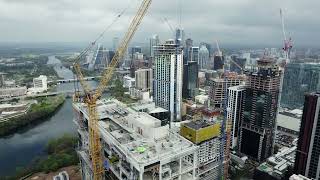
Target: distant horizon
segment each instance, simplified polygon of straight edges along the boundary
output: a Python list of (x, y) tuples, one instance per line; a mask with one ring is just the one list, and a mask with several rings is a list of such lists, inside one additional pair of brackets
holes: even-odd
[[(76, 48), (81, 48), (86, 47), (90, 44), (89, 40), (88, 42), (83, 41), (73, 42), (64, 41), (66, 42), (27, 42), (9, 41), (11, 42), (0, 41), (0, 46), (4, 47), (8, 47), (12, 46), (21, 48), (49, 48), (53, 46), (60, 47), (60, 48), (64, 46)], [(274, 45), (266, 44), (257, 45), (235, 44), (226, 44), (222, 42), (219, 42), (220, 45), (222, 49), (247, 49), (245, 50), (251, 49), (253, 50), (269, 48), (275, 48), (280, 49), (282, 48), (281, 44), (272, 44)], [(300, 49), (298, 50), (305, 49), (320, 50), (320, 46), (316, 46), (294, 45), (293, 49)], [(129, 46), (136, 46), (149, 47), (149, 43), (147, 42), (131, 42)], [(97, 44), (101, 44), (110, 49), (114, 46), (113, 45), (111, 41), (106, 41), (102, 42), (97, 42)], [(198, 41), (194, 40), (194, 46), (199, 46), (200, 43), (207, 43), (213, 46), (214, 50), (215, 48), (215, 44), (214, 42), (210, 43), (211, 42)], [(18, 47), (20, 46), (29, 46), (27, 47)]]

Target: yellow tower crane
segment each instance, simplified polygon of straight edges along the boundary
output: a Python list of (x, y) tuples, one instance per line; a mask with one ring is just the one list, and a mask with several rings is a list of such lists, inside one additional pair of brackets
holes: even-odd
[[(129, 43), (146, 13), (151, 4), (151, 0), (143, 0), (143, 1), (131, 23), (128, 30), (123, 39), (110, 63), (108, 67), (102, 74), (101, 80), (96, 90), (92, 90), (85, 80), (83, 75), (81, 71), (81, 67), (78, 59), (74, 64), (74, 68), (77, 76), (84, 91), (84, 96), (80, 92), (76, 92), (74, 96), (74, 101), (79, 101), (81, 98), (85, 102), (87, 107), (87, 111), (89, 114), (89, 118), (88, 122), (89, 128), (89, 151), (91, 158), (92, 163), (93, 179), (96, 180), (102, 180), (104, 173), (102, 158), (100, 136), (98, 126), (99, 115), (97, 111), (97, 101), (101, 96), (112, 77), (115, 69), (120, 59), (122, 59), (127, 49)], [(86, 53), (86, 50), (83, 52)]]

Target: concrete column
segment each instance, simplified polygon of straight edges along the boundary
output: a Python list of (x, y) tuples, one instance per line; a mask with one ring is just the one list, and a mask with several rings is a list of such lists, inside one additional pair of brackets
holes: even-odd
[(144, 172), (138, 172), (140, 173), (139, 176), (139, 180), (143, 180), (143, 176)]
[(179, 180), (181, 180), (182, 166), (182, 157), (180, 157), (179, 160)]
[(159, 180), (162, 180), (162, 164), (160, 162), (159, 171)]
[(196, 173), (197, 161), (197, 153), (196, 151), (193, 155), (193, 179), (197, 178), (196, 177)]

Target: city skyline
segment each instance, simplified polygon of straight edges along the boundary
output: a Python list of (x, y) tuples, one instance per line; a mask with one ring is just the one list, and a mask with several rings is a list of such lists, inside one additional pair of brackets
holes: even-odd
[(117, 2), (109, 0), (76, 1), (68, 0), (29, 0), (23, 3), (19, 0), (0, 0), (0, 82), (0, 163), (0, 175), (0, 179), (41, 179), (130, 180), (185, 180), (252, 179), (299, 180), (320, 179), (320, 49), (317, 44), (320, 39), (317, 34), (319, 18), (316, 14), (320, 3), (314, 0), (305, 3), (298, 1), (255, 0), (181, 1), (124, 0)]
[[(294, 37), (294, 43), (300, 46), (315, 46), (317, 41), (317, 33), (319, 17), (313, 16), (320, 4), (315, 0), (310, 1), (306, 3), (296, 1), (292, 2), (287, 0), (282, 2), (269, 1), (257, 2), (250, 0), (240, 2), (233, 0), (212, 2), (208, 1), (197, 2), (197, 8), (193, 8), (194, 3), (190, 2), (179, 2), (178, 0), (173, 2), (167, 1), (154, 2), (144, 21), (132, 42), (146, 42), (146, 37), (150, 37), (154, 34), (158, 34), (162, 40), (172, 37), (172, 33), (168, 25), (164, 20), (166, 18), (173, 27), (180, 27), (179, 12), (181, 12), (181, 27), (185, 29), (186, 37), (190, 37), (200, 42), (203, 41), (214, 42), (215, 39), (219, 39), (224, 45), (237, 45), (252, 46), (258, 44), (266, 46), (281, 46), (282, 34), (279, 13), (279, 9), (282, 7), (286, 17), (286, 23), (288, 35)], [(112, 37), (122, 37), (129, 22), (139, 3), (134, 1), (118, 2), (97, 0), (88, 2), (81, 0), (76, 3), (63, 0), (53, 1), (39, 1), (35, 0), (26, 2), (2, 0), (0, 4), (1, 9), (0, 14), (2, 18), (0, 24), (3, 28), (0, 32), (0, 36), (3, 42), (89, 42), (107, 26), (111, 23), (115, 16), (125, 9), (124, 13), (120, 19), (108, 31), (108, 35), (101, 40), (112, 43)], [(24, 31), (19, 31), (23, 27)]]

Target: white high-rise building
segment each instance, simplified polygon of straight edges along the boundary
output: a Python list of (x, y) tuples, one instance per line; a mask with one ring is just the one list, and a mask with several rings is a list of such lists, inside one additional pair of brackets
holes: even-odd
[(191, 53), (190, 57), (191, 57), (190, 61), (194, 61), (199, 63), (199, 47), (192, 47), (191, 49)]
[(153, 75), (153, 70), (148, 68), (149, 69), (139, 69), (136, 71), (135, 72), (135, 87), (140, 90), (145, 90), (150, 91), (152, 89)]
[(33, 79), (33, 87), (29, 88), (28, 90), (28, 94), (42, 93), (43, 92), (48, 90), (47, 83), (47, 76), (43, 75), (41, 75), (38, 77)]
[(200, 48), (199, 53), (199, 62), (198, 60), (199, 69), (206, 69), (208, 65), (209, 57), (209, 51), (206, 46), (202, 45)]
[(41, 75), (37, 78), (34, 78), (33, 80), (34, 88), (38, 88), (40, 89), (47, 90), (47, 76), (43, 75)]
[(240, 86), (235, 86), (228, 88), (228, 96), (227, 115), (227, 119), (232, 122), (232, 126), (231, 131), (232, 134), (231, 139), (231, 148), (235, 148), (237, 144), (238, 131), (240, 123), (241, 115), (241, 109), (243, 94), (245, 87), (244, 85), (238, 85)]
[(166, 109), (170, 111), (171, 115), (171, 121), (176, 120), (181, 120), (182, 95), (182, 90), (183, 68), (183, 52), (181, 46), (177, 46), (173, 40), (169, 40), (164, 44), (154, 47), (155, 60), (154, 65), (154, 85), (153, 83), (154, 88), (153, 93), (154, 91), (154, 100), (156, 105)]

